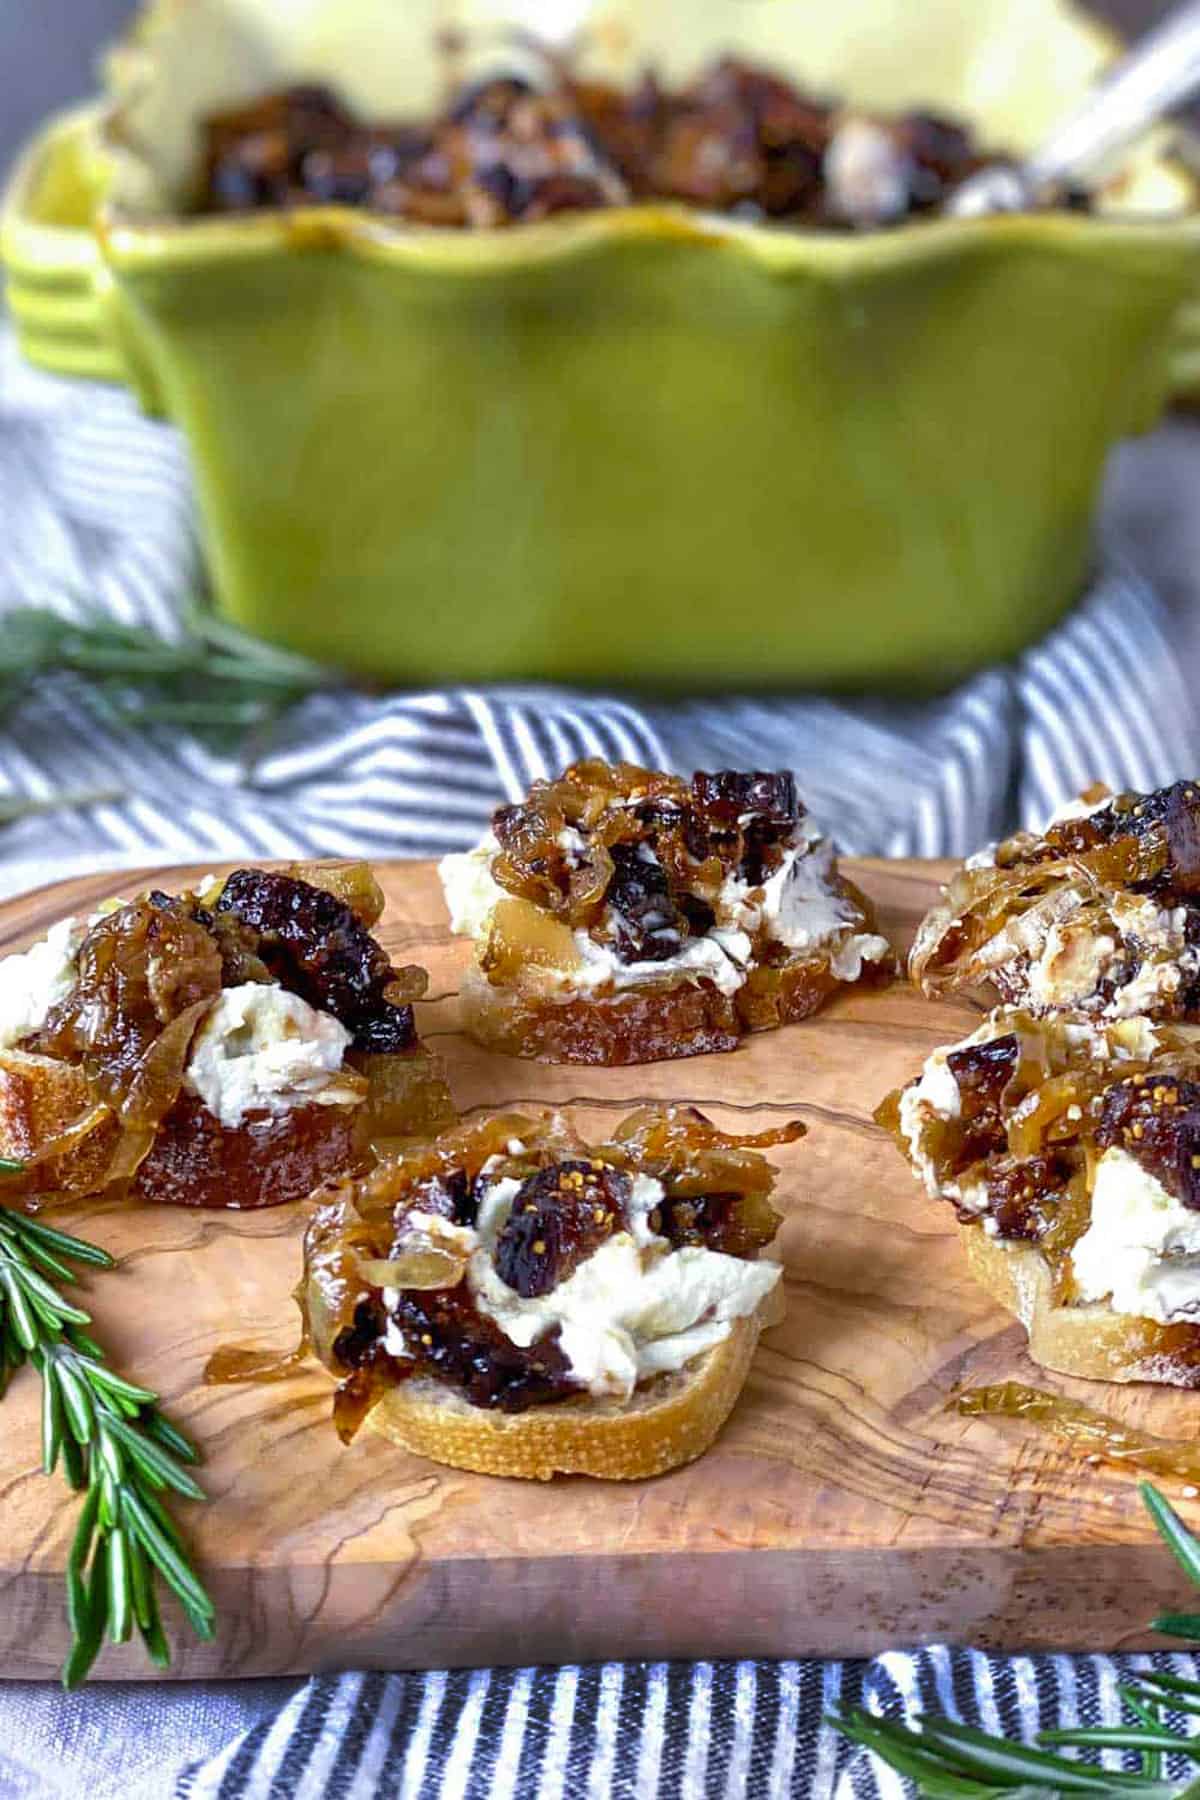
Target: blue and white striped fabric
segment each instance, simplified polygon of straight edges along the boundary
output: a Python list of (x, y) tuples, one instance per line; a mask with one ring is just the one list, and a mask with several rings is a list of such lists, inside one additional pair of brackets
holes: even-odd
[[(849, 1744), (824, 1719), (832, 1706), (860, 1706), (898, 1720), (936, 1711), (1019, 1739), (1055, 1725), (1114, 1725), (1122, 1719), (1116, 1684), (1124, 1676), (1151, 1666), (1194, 1677), (1197, 1659), (1189, 1655), (991, 1659), (969, 1652), (938, 1647), (842, 1664), (812, 1662), (613, 1663), (579, 1668), (461, 1671), (428, 1676), (365, 1674), (315, 1679), (216, 1758), (185, 1767), (176, 1781), (176, 1800), (272, 1800), (279, 1794), (343, 1800), (559, 1800), (648, 1800), (901, 1800), (912, 1791), (901, 1778)], [(1138, 1767), (1106, 1751), (1108, 1768)], [(1181, 1760), (1167, 1778), (1192, 1772)]]
[[(436, 855), (476, 842), (496, 805), (583, 754), (690, 770), (698, 766), (793, 767), (814, 815), (853, 853), (961, 856), (1018, 824), (1034, 825), (1091, 781), (1146, 789), (1200, 770), (1200, 727), (1164, 605), (1129, 568), (1109, 564), (1083, 605), (1039, 648), (928, 706), (787, 697), (661, 706), (547, 690), (319, 695), (294, 711), (247, 785), (238, 762), (165, 725), (137, 732), (93, 719), (68, 688), (46, 681), (0, 736), (0, 798), (111, 784), (121, 800), (20, 822), (0, 838), (0, 892), (99, 864), (320, 854)], [(346, 1676), (296, 1683), (121, 1690), (66, 1700), (35, 1684), (0, 1684), (0, 1798), (89, 1793), (93, 1800), (500, 1800), (575, 1800), (576, 1796), (831, 1800), (903, 1794), (904, 1785), (821, 1723), (831, 1703), (862, 1701), (894, 1717), (934, 1707), (1027, 1737), (1044, 1725), (1117, 1722), (1120, 1659), (1050, 1657), (1002, 1659), (933, 1648), (862, 1663), (727, 1663)], [(97, 607), (170, 634), (201, 576), (185, 456), (170, 429), (141, 420), (124, 394), (32, 374), (0, 332), (0, 612), (14, 606)], [(1194, 1676), (1193, 1658), (1172, 1657), (1169, 1666)]]

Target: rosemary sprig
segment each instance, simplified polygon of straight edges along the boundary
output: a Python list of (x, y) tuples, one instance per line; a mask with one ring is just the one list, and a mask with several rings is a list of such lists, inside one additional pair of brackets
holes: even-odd
[(239, 737), (264, 733), (296, 702), (332, 682), (330, 671), (304, 657), (268, 645), (207, 612), (194, 608), (179, 639), (167, 640), (147, 628), (126, 626), (96, 613), (78, 624), (44, 608), (19, 608), (4, 613), (0, 644), (0, 720), (31, 691), (34, 683), (52, 676), (73, 680), (82, 702), (102, 718), (129, 725), (166, 721), (227, 743), (231, 732)]
[(48, 795), (9, 794), (0, 796), (0, 827), (28, 817), (110, 803), (122, 797), (115, 789), (73, 789), (55, 792)]
[[(1200, 1681), (1151, 1670), (1120, 1686), (1118, 1692), (1133, 1722), (1119, 1726), (1049, 1730), (1040, 1734), (1037, 1747), (1018, 1744), (940, 1716), (925, 1717), (913, 1726), (882, 1718), (860, 1707), (832, 1711), (826, 1719), (850, 1741), (870, 1751), (912, 1783), (923, 1800), (990, 1800), (1019, 1795), (1022, 1800), (1051, 1800), (1076, 1794), (1141, 1796), (1141, 1800), (1200, 1800), (1200, 1773), (1184, 1784), (1164, 1780), (1166, 1756), (1174, 1754), (1200, 1766), (1200, 1736), (1190, 1737), (1168, 1724), (1166, 1714), (1200, 1715)], [(1200, 1587), (1200, 1542), (1157, 1489), (1145, 1482), (1139, 1490), (1158, 1532), (1185, 1573)], [(1141, 1758), (1142, 1770), (1118, 1772), (1058, 1755), (1058, 1747), (1135, 1750)], [(1154, 1629), (1193, 1640), (1200, 1639), (1200, 1615), (1170, 1614), (1154, 1620)]]
[[(57, 1467), (84, 1498), (67, 1568), (67, 1602), (73, 1642), (61, 1676), (68, 1690), (85, 1679), (106, 1637), (116, 1644), (128, 1640), (136, 1629), (154, 1663), (167, 1667), (171, 1655), (161, 1622), (158, 1597), (159, 1579), (175, 1593), (197, 1637), (212, 1638), (215, 1608), (192, 1567), (184, 1543), (163, 1501), (167, 1493), (202, 1500), (203, 1491), (183, 1465), (198, 1461), (196, 1448), (160, 1414), (155, 1393), (123, 1378), (108, 1366), (103, 1349), (85, 1331), (90, 1315), (63, 1296), (60, 1286), (79, 1279), (71, 1265), (109, 1269), (113, 1261), (101, 1248), (0, 1207), (0, 1395), (14, 1372), (29, 1363), (42, 1379), (42, 1467), (48, 1475)], [(21, 1166), (3, 1160), (0, 1172)]]

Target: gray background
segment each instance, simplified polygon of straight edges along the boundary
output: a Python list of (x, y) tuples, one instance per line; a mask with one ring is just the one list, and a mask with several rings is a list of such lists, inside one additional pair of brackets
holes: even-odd
[[(134, 10), (131, 0), (0, 0), (0, 166), (5, 163), (47, 110), (91, 92), (95, 85), (93, 69), (96, 51)], [(1130, 30), (1137, 30), (1168, 11), (1168, 0), (1098, 0), (1093, 9)], [(974, 0), (949, 0), (949, 5), (971, 5)]]

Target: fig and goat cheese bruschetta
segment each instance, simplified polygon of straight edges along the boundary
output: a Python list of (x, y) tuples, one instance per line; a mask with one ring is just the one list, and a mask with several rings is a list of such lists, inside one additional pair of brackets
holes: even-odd
[(1139, 1017), (1200, 1021), (1200, 784), (1184, 780), (1150, 794), (1126, 793), (1114, 796), (1099, 785), (1056, 815), (1041, 834), (1022, 832), (966, 861), (919, 929), (908, 966), (913, 980), (930, 997), (961, 992), (985, 994), (1044, 1017), (1071, 1008), (1103, 1020)]
[(745, 1033), (804, 1019), (844, 985), (889, 979), (894, 965), (889, 942), (877, 932), (867, 898), (839, 873), (831, 844), (811, 825), (790, 773), (699, 772), (688, 782), (670, 774), (592, 760), (574, 764), (556, 781), (535, 783), (524, 802), (499, 808), (490, 834), (475, 851), (443, 858), (440, 869), (453, 929), (474, 939), (477, 953), (460, 989), (464, 1027), (481, 1044), (500, 1052), (554, 1063), (633, 1064), (735, 1049)]
[(1049, 1369), (1094, 1379), (1200, 1387), (1200, 1028), (1136, 1018), (1105, 1020), (1077, 1013), (1038, 1018), (1023, 1009), (1001, 1007), (992, 1012), (969, 1037), (933, 1052), (919, 1077), (884, 1100), (875, 1117), (889, 1129), (930, 1196), (953, 1206), (973, 1276), (1025, 1326), (1033, 1359)]
[(245, 868), (179, 895), (155, 891), (103, 904), (91, 918), (61, 920), (32, 950), (0, 960), (0, 1155), (21, 1165), (7, 1189), (27, 1197), (108, 1193), (190, 1206), (250, 1208), (296, 1199), (369, 1160), (373, 1143), (437, 1129), (454, 1117), (440, 1069), (418, 1043), (411, 1001), (425, 990), (424, 971), (395, 968), (372, 934), (384, 897), (366, 865), (298, 865), (277, 872)]
[(779, 1264), (763, 1256), (781, 1222), (769, 1199), (776, 1175), (760, 1149), (794, 1141), (805, 1129), (795, 1122), (750, 1138), (727, 1136), (691, 1107), (637, 1110), (601, 1145), (586, 1144), (560, 1115), (496, 1114), (414, 1146), (341, 1187), (315, 1214), (307, 1232), (301, 1301), (309, 1344), (339, 1382), (333, 1410), (339, 1433), (348, 1441), (365, 1420), (398, 1444), (442, 1463), (504, 1476), (547, 1479), (560, 1472), (629, 1480), (658, 1474), (701, 1455), (737, 1401), (761, 1330), (781, 1316)]

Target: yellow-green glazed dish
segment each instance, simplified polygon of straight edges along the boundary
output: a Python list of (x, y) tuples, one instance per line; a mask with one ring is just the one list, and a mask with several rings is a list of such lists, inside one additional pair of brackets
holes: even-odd
[(95, 140), (102, 108), (95, 103), (62, 114), (41, 132), (21, 156), (11, 176), (0, 216), (0, 250), (6, 273), (6, 300), (24, 355), (33, 363), (59, 373), (112, 381), (124, 379), (123, 364), (106, 322), (103, 295), (107, 280), (92, 222), (102, 196), (89, 167), (90, 148)]
[(1011, 654), (1060, 611), (1083, 571), (1094, 490), (1110, 442), (1150, 421), (1162, 400), (1171, 319), (1192, 278), (1192, 250), (1169, 231), (1016, 219), (848, 241), (705, 225), (679, 212), (645, 209), (477, 238), (403, 232), (350, 216), (109, 232), (105, 248), (167, 410), (192, 441), (217, 593), (234, 619), (315, 655), (401, 680), (540, 678), (696, 686), (860, 681), (943, 682), (972, 664)]
[[(246, 627), (365, 673), (405, 682), (542, 678), (678, 688), (812, 684), (938, 686), (1031, 640), (1072, 600), (1085, 570), (1095, 489), (1112, 442), (1151, 423), (1168, 392), (1182, 306), (1196, 287), (1200, 238), (1179, 210), (1189, 191), (1162, 163), (1148, 163), (1122, 198), (1144, 215), (1135, 221), (1070, 215), (931, 223), (860, 238), (787, 233), (656, 206), (567, 217), (502, 233), (440, 234), (337, 208), (220, 220), (181, 217), (190, 114), (222, 97), (220, 59), (185, 93), (196, 60), (179, 48), (204, 14), (200, 0), (178, 0), (151, 16), (160, 35), (81, 168), (104, 191), (97, 341), (118, 354), (144, 401), (177, 421), (190, 439), (216, 593), (221, 608)], [(694, 0), (637, 13), (644, 46), (688, 44), (696, 61), (725, 41), (855, 93), (852, 75), (832, 80), (867, 0), (846, 0), (816, 57), (810, 8), (785, 0)], [(384, 110), (378, 93), (354, 90), (347, 39), (313, 0), (297, 0), (287, 40), (252, 33), (253, 0), (242, 0), (236, 89), (299, 73), (334, 73), (362, 105)], [(953, 68), (924, 61), (921, 89), (904, 92), (896, 56), (871, 55), (859, 89), (868, 104), (944, 103), (954, 80), (987, 125), (985, 65), (956, 39)], [(1032, 141), (1064, 99), (1038, 64), (1021, 136), (1013, 122), (1012, 78), (991, 113), (1004, 142)], [(1076, 54), (1056, 61), (1084, 85), (1105, 50), (1048, 0), (1036, 6)], [(349, 9), (370, 41), (385, 42), (387, 6), (366, 0)], [(978, 5), (979, 20), (992, 14), (994, 74), (1011, 8)], [(4, 252), (31, 279), (10, 204)], [(895, 9), (909, 38), (925, 29), (909, 7)], [(416, 91), (424, 79), (409, 45), (403, 65)]]

